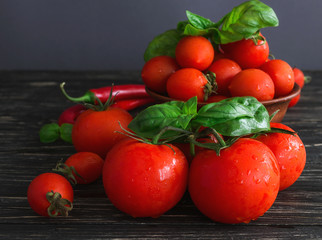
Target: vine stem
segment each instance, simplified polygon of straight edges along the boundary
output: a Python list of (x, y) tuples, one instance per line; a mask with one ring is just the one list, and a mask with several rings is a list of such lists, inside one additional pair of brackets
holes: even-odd
[(175, 131), (180, 133), (184, 133), (184, 135), (189, 135), (193, 134), (189, 131), (182, 129), (170, 126), (167, 126), (162, 129), (161, 130), (158, 134), (153, 137), (152, 142), (152, 144), (158, 144), (160, 139), (165, 132), (170, 131)]

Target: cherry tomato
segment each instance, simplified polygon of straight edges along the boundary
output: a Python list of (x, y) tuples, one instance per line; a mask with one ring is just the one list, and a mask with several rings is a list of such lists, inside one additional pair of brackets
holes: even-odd
[(49, 216), (53, 217), (59, 215), (68, 215), (68, 211), (71, 210), (73, 199), (73, 190), (71, 184), (62, 176), (58, 174), (54, 173), (43, 173), (33, 179), (28, 188), (27, 193), (27, 198), (30, 205), (33, 210), (38, 214), (44, 216)]
[(207, 103), (218, 102), (227, 98), (228, 98), (228, 97), (221, 95), (212, 95), (208, 97)]
[(299, 69), (297, 68), (293, 68), (294, 78), (295, 83), (296, 83), (302, 88), (303, 88), (305, 81), (305, 76), (303, 72)]
[(101, 176), (102, 170), (104, 164), (104, 160), (98, 155), (94, 153), (90, 152), (79, 152), (70, 156), (65, 162), (65, 164), (69, 167), (73, 167), (74, 170), (70, 171), (73, 175), (72, 179), (75, 179), (77, 184), (87, 184), (91, 183), (95, 181)]
[(214, 49), (212, 45), (209, 40), (204, 37), (200, 36), (188, 36), (181, 39), (178, 43), (175, 50), (175, 55), (177, 61), (181, 67), (190, 68), (195, 68), (202, 71), (208, 68), (212, 62), (214, 58)]
[(230, 92), (231, 96), (235, 97), (238, 96), (252, 96), (256, 98), (260, 101), (270, 100), (274, 98), (274, 84), (270, 76), (261, 70), (259, 69), (247, 69), (240, 72), (233, 77), (228, 88)]
[(288, 108), (294, 107), (299, 101), (300, 99), (300, 95), (299, 93), (296, 97), (292, 98), (288, 106)]
[(179, 67), (174, 58), (167, 56), (158, 56), (151, 59), (147, 62), (145, 64), (142, 69), (141, 74), (142, 79), (145, 85), (150, 89), (154, 91), (162, 94), (166, 93), (166, 84), (167, 80), (172, 73), (173, 73), (180, 68)]
[(210, 71), (216, 74), (216, 80), (217, 88), (216, 92), (221, 95), (229, 96), (229, 92), (228, 87), (232, 78), (238, 73), (242, 70), (241, 69), (239, 65), (235, 62), (229, 59), (224, 58), (213, 62), (209, 68), (207, 69)]
[(167, 85), (167, 92), (170, 97), (175, 99), (180, 100), (186, 101), (192, 97), (197, 96), (197, 100), (201, 102), (207, 100), (208, 94), (206, 91), (205, 86), (209, 83), (207, 79), (202, 72), (196, 69), (192, 68), (184, 68), (177, 71), (168, 78)]
[(274, 155), (270, 149), (264, 144), (253, 139), (245, 138), (240, 138), (231, 146), (222, 150), (219, 156), (212, 150), (205, 150), (198, 153), (192, 161), (190, 167), (188, 188), (191, 198), (198, 209), (205, 215), (214, 221), (224, 223), (247, 223), (260, 217), (271, 207), (275, 200), (278, 193), (280, 180), (280, 172)]
[(289, 94), (292, 90), (294, 86), (294, 74), (292, 69), (290, 65), (286, 62), (282, 60), (278, 59), (274, 59), (267, 62), (263, 64), (260, 68), (268, 74), (269, 74), (274, 83), (275, 87), (275, 98)]
[(122, 132), (121, 126), (126, 129), (128, 125), (132, 119), (132, 116), (126, 111), (122, 109), (114, 107), (110, 107), (106, 110), (102, 111), (97, 111), (89, 109), (79, 115), (79, 117), (77, 118), (72, 130), (72, 141), (75, 148), (78, 152), (92, 152), (97, 154), (103, 158), (105, 158), (106, 154), (116, 142), (126, 137), (126, 136), (118, 132)]
[[(281, 176), (280, 183), (280, 191), (285, 189), (291, 186), (298, 179), (302, 172), (305, 166), (306, 160), (306, 152), (305, 147), (303, 143), (297, 134), (294, 136), (289, 134), (279, 133), (272, 133), (260, 136), (256, 139), (267, 145), (271, 149), (275, 156), (279, 165), (280, 169)], [(291, 128), (281, 123), (271, 123), (271, 127), (286, 129), (286, 130), (293, 131)]]
[(225, 54), (231, 59), (238, 63), (240, 67), (244, 69), (251, 68), (256, 68), (260, 67), (264, 63), (265, 63), (268, 58), (269, 54), (269, 46), (267, 42), (268, 41), (258, 40), (256, 46), (252, 39), (244, 39), (239, 41), (226, 44), (222, 44), (221, 47)]
[(103, 182), (106, 194), (111, 202), (120, 210), (134, 217), (158, 217), (176, 205), (183, 195), (187, 187), (188, 167), (188, 163), (183, 153), (176, 147), (170, 144), (171, 148), (165, 145), (155, 145), (141, 142), (131, 139), (126, 139), (115, 145), (107, 155), (103, 169)]

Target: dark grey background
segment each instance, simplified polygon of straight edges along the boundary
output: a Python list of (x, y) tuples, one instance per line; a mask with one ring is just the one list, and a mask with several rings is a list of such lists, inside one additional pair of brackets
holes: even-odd
[[(153, 37), (171, 28), (175, 28), (178, 21), (186, 20), (185, 9), (216, 21), (217, 21), (234, 7), (244, 1), (238, 0), (105, 0), (0, 0), (0, 70), (136, 70), (141, 69), (144, 63), (143, 54), (146, 47)], [(274, 9), (280, 21), (280, 26), (276, 28), (267, 28), (262, 31), (267, 38), (272, 53), (276, 57), (284, 60), (304, 70), (322, 70), (322, 23), (321, 16), (322, 0), (262, 0)]]

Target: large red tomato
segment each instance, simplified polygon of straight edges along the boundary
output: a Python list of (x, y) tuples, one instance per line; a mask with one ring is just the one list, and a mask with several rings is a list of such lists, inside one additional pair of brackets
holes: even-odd
[[(306, 160), (306, 152), (305, 147), (298, 135), (293, 136), (293, 135), (281, 133), (271, 133), (269, 134), (261, 135), (256, 139), (267, 145), (271, 149), (275, 156), (279, 165), (281, 174), (280, 191), (285, 189), (289, 187), (298, 179), (302, 172), (305, 166)], [(281, 123), (271, 123), (271, 127), (286, 129), (286, 130), (293, 131), (291, 128)]]
[(260, 217), (271, 207), (275, 200), (278, 193), (280, 181), (280, 172), (274, 155), (270, 149), (264, 144), (253, 139), (245, 138), (240, 138), (231, 146), (221, 151), (219, 157), (214, 150), (205, 150), (198, 153), (192, 161), (190, 166), (189, 181), (188, 185), (191, 198), (199, 210), (205, 215), (214, 221), (225, 223), (247, 223)]
[(225, 55), (231, 59), (237, 62), (241, 68), (245, 69), (250, 68), (256, 68), (260, 67), (264, 63), (265, 63), (268, 58), (269, 54), (269, 46), (267, 42), (268, 41), (258, 40), (256, 45), (252, 39), (244, 39), (239, 41), (221, 45), (222, 50), (223, 50)]
[(75, 148), (78, 152), (91, 152), (95, 153), (99, 155), (104, 159), (107, 153), (112, 147), (115, 143), (122, 139), (126, 137), (125, 135), (118, 133), (122, 131), (120, 124), (123, 128), (127, 129), (128, 124), (132, 121), (132, 116), (126, 111), (122, 109), (114, 107), (110, 107), (106, 110), (102, 111), (97, 111), (89, 109), (79, 115), (72, 129), (72, 141)]
[(103, 169), (103, 174), (102, 174), (105, 191), (110, 201), (120, 210), (134, 217), (158, 217), (176, 205), (183, 195), (187, 187), (188, 167), (188, 163), (183, 153), (176, 146), (156, 145), (141, 142), (131, 139), (126, 139), (115, 145), (107, 155)]

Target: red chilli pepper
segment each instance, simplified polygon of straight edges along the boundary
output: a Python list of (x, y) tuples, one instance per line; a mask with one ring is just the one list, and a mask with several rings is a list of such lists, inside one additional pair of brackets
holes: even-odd
[[(151, 97), (147, 97), (143, 98), (133, 99), (128, 99), (120, 100), (116, 102), (111, 106), (116, 107), (118, 107), (128, 111), (140, 107), (145, 106), (145, 105), (154, 103), (155, 101), (156, 100)], [(64, 123), (69, 123), (74, 125), (75, 121), (80, 114), (87, 109), (86, 107), (80, 104), (79, 104), (68, 108), (62, 112), (58, 120), (59, 127), (60, 126)]]
[(131, 84), (111, 86), (104, 87), (95, 89), (91, 89), (86, 92), (83, 96), (79, 97), (70, 97), (66, 92), (64, 89), (64, 84), (66, 83), (62, 83), (60, 86), (63, 93), (66, 97), (68, 99), (74, 102), (80, 102), (94, 104), (96, 103), (96, 98), (97, 98), (103, 103), (105, 103), (109, 98), (112, 90), (112, 96), (115, 102), (119, 100), (128, 99), (133, 99), (150, 97), (150, 95), (146, 92), (145, 87), (145, 85), (141, 84)]

